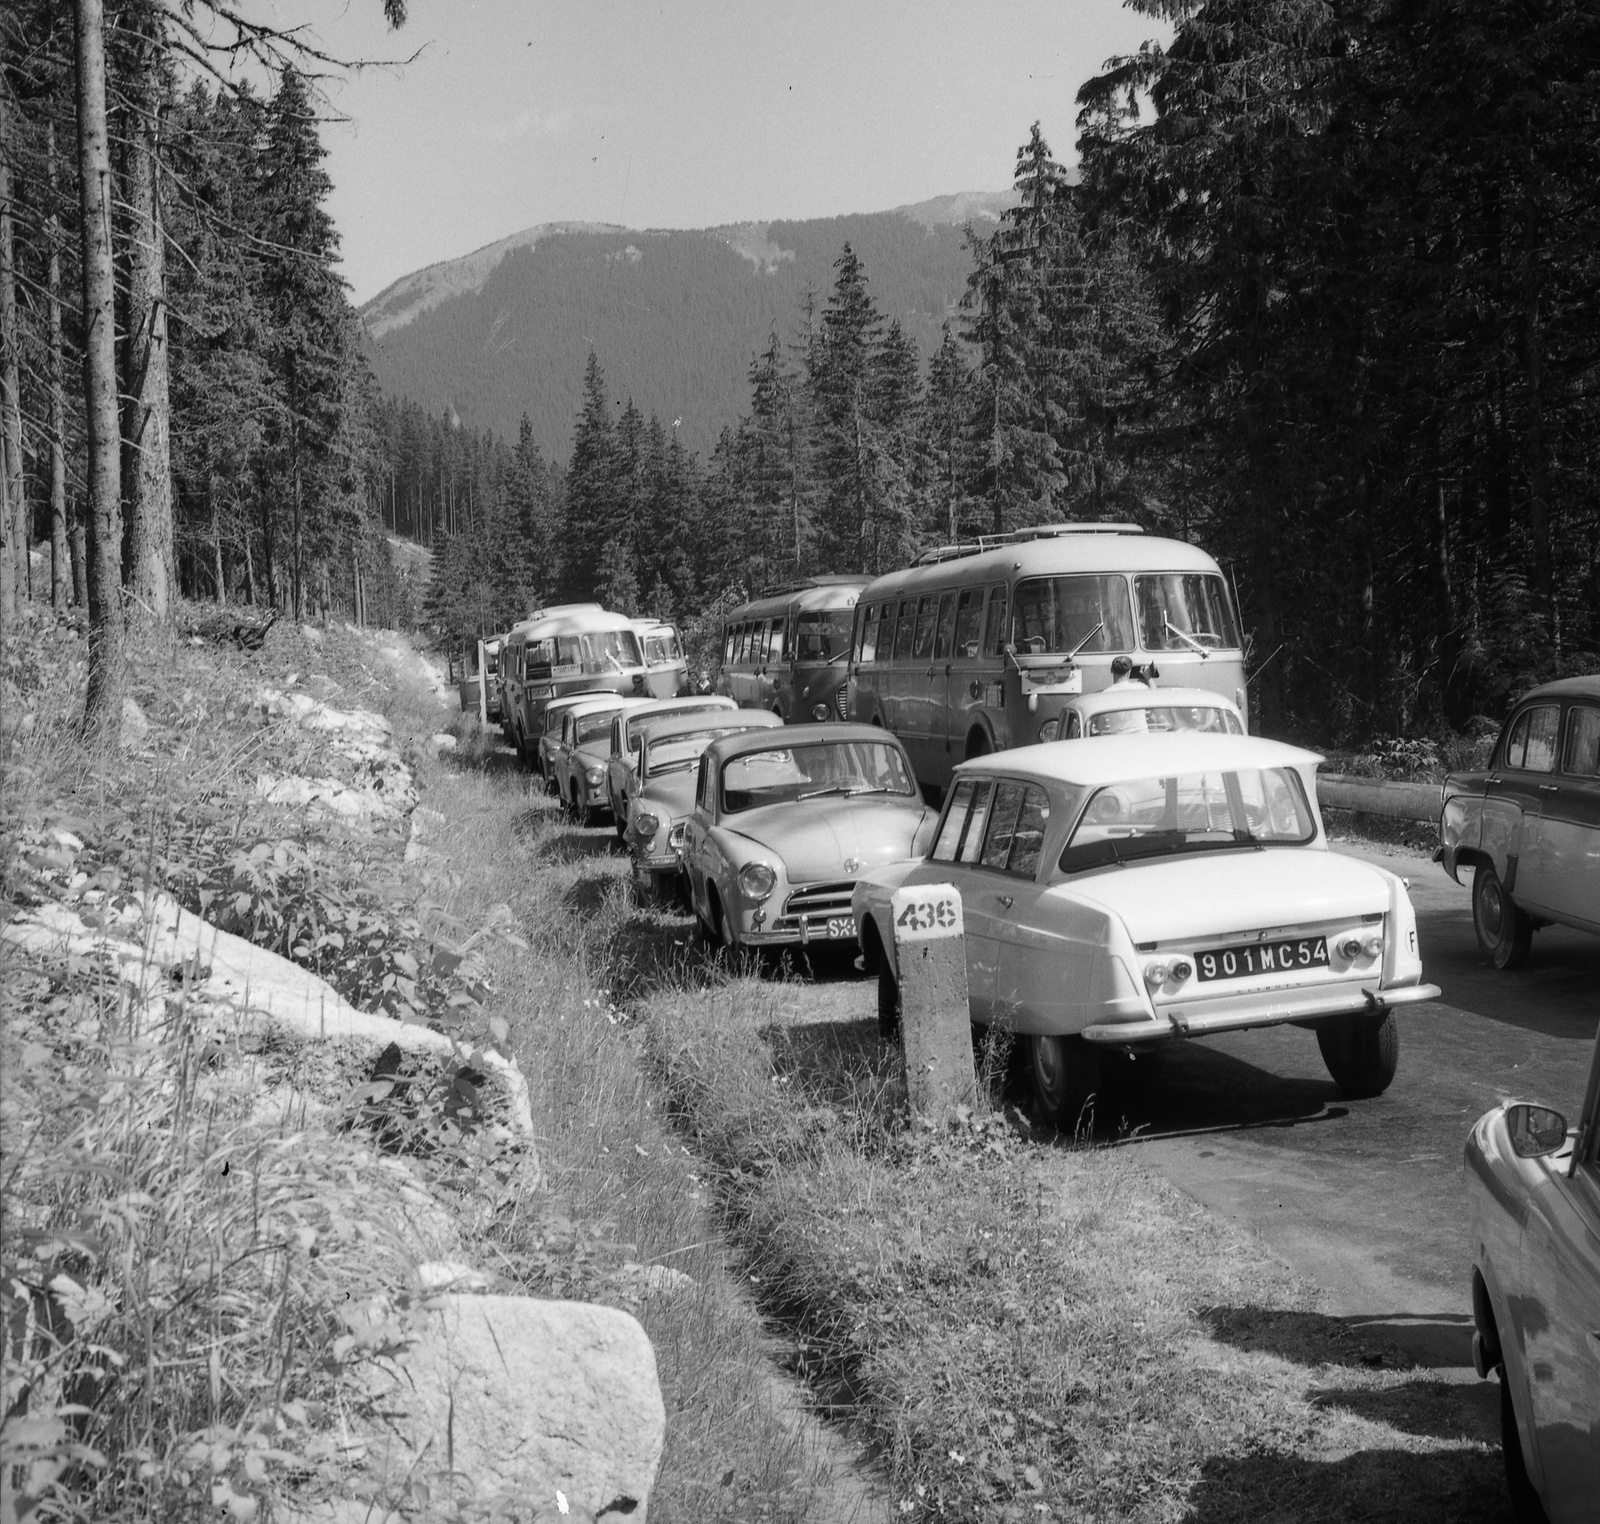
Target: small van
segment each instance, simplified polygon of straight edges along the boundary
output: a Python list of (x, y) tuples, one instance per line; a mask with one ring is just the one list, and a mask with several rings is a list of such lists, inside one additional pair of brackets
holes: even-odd
[(734, 610), (724, 622), (721, 664), (715, 686), (717, 692), (733, 698), (740, 707), (766, 709), (790, 724), (848, 718), (847, 668), (854, 611), (860, 591), (871, 579), (863, 575), (819, 575), (788, 585)]
[(1118, 655), (1126, 657), (1135, 676), (1214, 692), (1231, 701), (1248, 726), (1244, 656), (1230, 590), (1215, 560), (1193, 544), (1145, 535), (1136, 525), (1084, 523), (1043, 526), (923, 553), (910, 567), (880, 577), (859, 591), (849, 672), (853, 718), (890, 729), (906, 744), (920, 783), (933, 790), (948, 786), (955, 765), (968, 758), (1058, 738), (1068, 697), (1109, 687)]

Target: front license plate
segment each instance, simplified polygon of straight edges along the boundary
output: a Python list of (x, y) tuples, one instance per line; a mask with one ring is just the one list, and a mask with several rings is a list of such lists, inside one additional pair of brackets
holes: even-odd
[(826, 924), (826, 935), (830, 938), (846, 938), (855, 936), (855, 925), (853, 917), (831, 917)]
[(1195, 958), (1198, 977), (1201, 982), (1246, 977), (1267, 973), (1295, 972), (1328, 965), (1325, 937), (1315, 937), (1251, 944), (1212, 950), (1197, 954)]

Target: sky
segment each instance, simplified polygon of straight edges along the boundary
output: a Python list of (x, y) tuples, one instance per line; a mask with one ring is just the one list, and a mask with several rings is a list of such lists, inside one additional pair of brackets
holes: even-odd
[(1109, 58), (1167, 30), (1114, 0), (676, 0), (411, 0), (408, 24), (393, 34), (382, 23), (381, 0), (265, 0), (263, 7), (283, 21), (306, 21), (319, 45), (342, 59), (411, 60), (400, 67), (368, 67), (323, 82), (332, 120), (323, 129), (346, 276), (358, 305), (404, 274), (543, 222), (576, 220), (680, 228), (876, 211), (961, 190), (999, 190), (1009, 184), (1017, 148), (1037, 119), (1059, 160), (1073, 162), (1077, 89)]

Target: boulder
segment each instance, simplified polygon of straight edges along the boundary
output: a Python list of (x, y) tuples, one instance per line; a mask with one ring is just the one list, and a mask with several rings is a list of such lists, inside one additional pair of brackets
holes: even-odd
[(119, 747), (126, 751), (136, 750), (142, 746), (150, 731), (150, 722), (139, 705), (131, 698), (123, 698), (119, 732)]
[(535, 1522), (621, 1520), (643, 1524), (663, 1444), (665, 1416), (652, 1346), (640, 1324), (627, 1313), (597, 1305), (517, 1297), (448, 1294), (431, 1299), (421, 1330), (371, 1392), (390, 1420), (370, 1459), (382, 1495), (409, 1479), (426, 1478), (435, 1501), (455, 1490), (466, 1512)]

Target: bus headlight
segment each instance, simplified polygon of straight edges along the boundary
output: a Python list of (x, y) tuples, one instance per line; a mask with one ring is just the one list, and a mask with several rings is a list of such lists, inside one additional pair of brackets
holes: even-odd
[(1040, 742), (1054, 742), (1058, 737), (1060, 726), (1060, 717), (1045, 720), (1038, 728), (1038, 738)]
[(825, 721), (829, 718), (829, 710), (827, 705), (823, 703), (819, 703), (814, 706), (812, 710), (812, 715), (813, 719), (820, 722)]
[(776, 874), (771, 866), (763, 862), (752, 862), (743, 866), (738, 875), (738, 882), (741, 889), (749, 898), (758, 902), (766, 899), (772, 892), (776, 883)]

